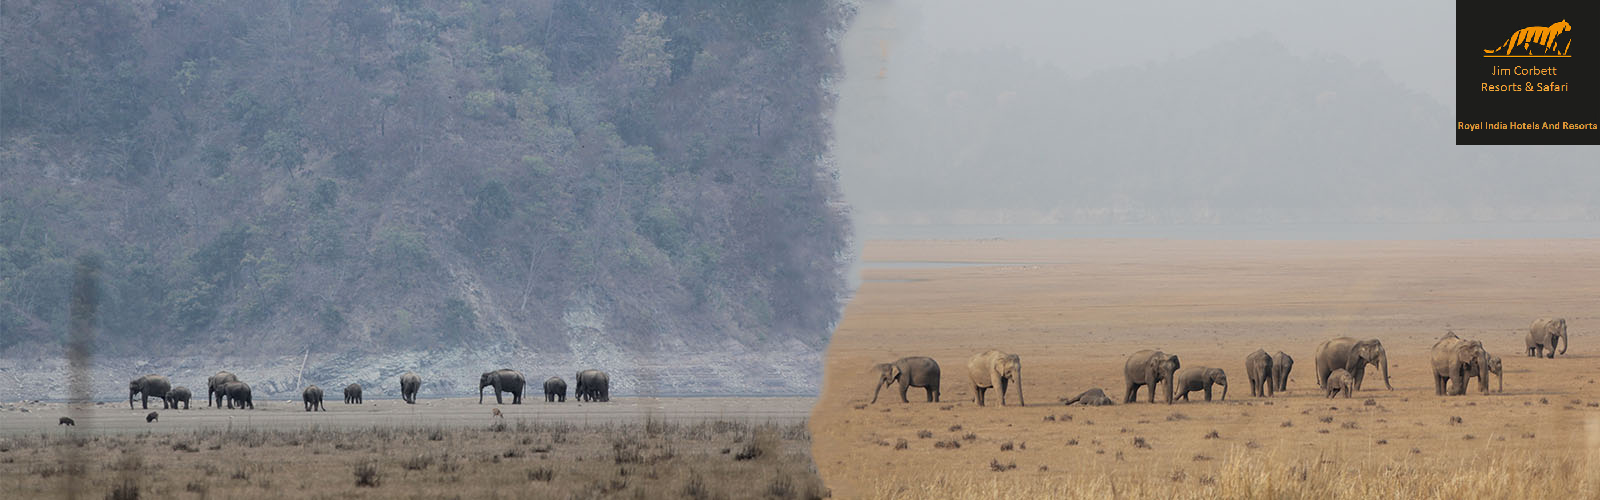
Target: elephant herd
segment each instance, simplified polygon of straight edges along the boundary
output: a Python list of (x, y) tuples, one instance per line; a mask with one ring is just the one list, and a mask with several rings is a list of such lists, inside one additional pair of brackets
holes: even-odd
[[(190, 391), (184, 386), (172, 387), (169, 377), (151, 374), (132, 380), (129, 385), (129, 406), (134, 408), (134, 396), (140, 396), (144, 410), (149, 408), (149, 398), (161, 399), (162, 409), (178, 409), (181, 402), (182, 409), (189, 409)], [(208, 406), (254, 409), (250, 386), (228, 371), (220, 371), (208, 378)], [(480, 378), (480, 404), (483, 404), (483, 389), (493, 387), (497, 404), (503, 404), (502, 393), (511, 393), (513, 404), (521, 404), (525, 380), (521, 372), (507, 368), (484, 373)], [(573, 396), (578, 401), (609, 402), (609, 375), (603, 371), (591, 369), (578, 372), (575, 378), (576, 386)], [(405, 372), (399, 378), (402, 398), (408, 404), (414, 404), (422, 383), (421, 377), (413, 372)], [(302, 390), (302, 399), (305, 411), (326, 411), (323, 401), (324, 391), (313, 383)], [(544, 382), (544, 390), (547, 402), (565, 402), (567, 397), (567, 383), (559, 377), (551, 377)], [(344, 404), (363, 404), (362, 386), (356, 382), (344, 387)]]
[[(1168, 405), (1176, 399), (1188, 400), (1190, 392), (1203, 392), (1206, 401), (1212, 400), (1214, 386), (1221, 386), (1221, 399), (1226, 400), (1228, 380), (1222, 368), (1182, 365), (1177, 355), (1155, 350), (1141, 350), (1130, 355), (1124, 364), (1125, 389), (1123, 403), (1134, 403), (1141, 387), (1148, 387), (1148, 402), (1155, 403), (1158, 384)], [(1314, 360), (1318, 387), (1330, 398), (1340, 395), (1348, 397), (1362, 388), (1367, 366), (1380, 370), (1385, 388), (1392, 390), (1387, 353), (1380, 340), (1337, 337), (1316, 344)], [(1470, 378), (1478, 377), (1480, 393), (1489, 393), (1488, 375), (1497, 377), (1497, 390), (1503, 390), (1503, 366), (1501, 358), (1488, 354), (1481, 341), (1464, 339), (1449, 331), (1430, 349), (1430, 361), (1437, 395), (1465, 395)], [(909, 387), (925, 388), (928, 402), (940, 401), (941, 372), (937, 361), (925, 356), (914, 356), (876, 365), (870, 370), (878, 376), (871, 403), (875, 403), (882, 388), (898, 385), (901, 402), (909, 402), (906, 396)], [(987, 389), (998, 388), (1001, 405), (1005, 405), (1008, 387), (1014, 385), (1018, 404), (1023, 406), (1020, 357), (991, 349), (969, 358), (968, 371), (974, 390), (974, 402), (984, 407)], [(1295, 360), (1281, 350), (1272, 355), (1260, 348), (1244, 357), (1252, 397), (1269, 397), (1288, 390), (1287, 383)], [(1553, 358), (1558, 351), (1564, 355), (1570, 340), (1564, 318), (1534, 320), (1526, 336), (1527, 356)], [(1113, 402), (1098, 387), (1062, 400), (1067, 404), (1105, 405)]]

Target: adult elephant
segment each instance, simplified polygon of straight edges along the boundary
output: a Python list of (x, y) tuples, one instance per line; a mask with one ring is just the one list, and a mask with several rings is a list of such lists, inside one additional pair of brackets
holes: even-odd
[(353, 383), (344, 388), (344, 400), (345, 404), (362, 404), (362, 387), (357, 383)]
[(973, 356), (968, 363), (969, 374), (974, 385), (975, 399), (979, 406), (985, 406), (985, 392), (990, 388), (998, 388), (1001, 398), (1000, 404), (1004, 407), (1008, 385), (1015, 385), (1020, 407), (1026, 405), (1022, 394), (1020, 359), (1016, 354), (1008, 354), (998, 350), (989, 350)]
[(609, 402), (609, 377), (606, 372), (594, 369), (589, 369), (577, 373), (575, 377), (575, 384), (574, 397), (580, 401)]
[(190, 409), (190, 402), (192, 395), (191, 391), (187, 387), (180, 386), (172, 389), (167, 393), (167, 397), (165, 398), (172, 409), (177, 409), (180, 402), (185, 410)]
[(1294, 359), (1282, 351), (1278, 351), (1273, 357), (1273, 374), (1276, 392), (1285, 392), (1287, 389), (1287, 382), (1294, 363)]
[(1343, 369), (1349, 372), (1353, 378), (1354, 389), (1361, 390), (1365, 367), (1370, 364), (1381, 368), (1386, 388), (1393, 391), (1389, 376), (1386, 351), (1378, 339), (1359, 340), (1349, 337), (1340, 337), (1326, 340), (1317, 345), (1315, 361), (1319, 387), (1326, 389), (1326, 380), (1333, 370)]
[(421, 382), (420, 376), (412, 372), (408, 371), (400, 377), (401, 392), (403, 400), (408, 404), (415, 404), (416, 400), (416, 396), (420, 388)]
[(303, 403), (307, 412), (318, 410), (322, 411), (326, 411), (323, 401), (324, 391), (314, 384), (307, 387), (303, 390)]
[(559, 377), (551, 377), (545, 381), (543, 387), (547, 402), (565, 402), (567, 390), (567, 383)]
[(1263, 349), (1259, 349), (1246, 356), (1246, 370), (1252, 397), (1271, 397), (1277, 387), (1272, 355), (1267, 354)]
[(879, 375), (871, 403), (875, 403), (882, 388), (898, 384), (901, 401), (909, 403), (906, 394), (910, 387), (922, 387), (927, 391), (927, 402), (938, 402), (940, 398), (941, 371), (938, 363), (931, 358), (919, 356), (901, 358), (891, 363), (882, 363), (875, 365), (872, 370)]
[(152, 396), (161, 400), (164, 409), (171, 407), (166, 399), (171, 387), (170, 380), (164, 376), (150, 374), (132, 380), (129, 385), (129, 399), (130, 409), (133, 409), (133, 399), (135, 395), (141, 395), (141, 401), (143, 409), (149, 409), (148, 401)]
[(1437, 395), (1464, 395), (1467, 391), (1467, 379), (1474, 376), (1479, 378), (1481, 393), (1488, 393), (1488, 376), (1491, 360), (1480, 341), (1462, 339), (1451, 331), (1431, 347), (1430, 359)]
[[(1525, 339), (1529, 356), (1551, 358), (1555, 357), (1557, 344), (1561, 344), (1560, 353), (1564, 355), (1567, 348), (1570, 344), (1570, 338), (1567, 332), (1567, 326), (1565, 318), (1541, 318), (1533, 322)], [(1543, 352), (1546, 348), (1550, 349), (1548, 355)], [(1565, 343), (1561, 342), (1565, 338)]]
[(223, 385), (220, 389), (227, 399), (227, 408), (234, 409), (236, 402), (241, 409), (246, 408), (253, 409), (253, 400), (250, 386), (244, 382), (238, 381), (234, 381)]
[(1205, 401), (1212, 401), (1212, 385), (1218, 385), (1222, 387), (1221, 400), (1225, 401), (1228, 385), (1227, 379), (1224, 370), (1218, 368), (1200, 367), (1188, 367), (1176, 372), (1175, 377), (1177, 389), (1177, 398), (1182, 400), (1189, 401), (1188, 393), (1194, 391), (1203, 391)]
[(230, 372), (226, 371), (220, 371), (208, 378), (208, 407), (212, 405), (212, 400), (214, 396), (216, 407), (222, 407), (224, 394), (220, 390), (226, 383), (238, 381), (238, 378)]
[(1131, 354), (1125, 364), (1125, 403), (1135, 402), (1138, 387), (1149, 385), (1149, 403), (1155, 403), (1156, 384), (1164, 382), (1165, 403), (1172, 404), (1174, 395), (1174, 375), (1182, 367), (1178, 357), (1155, 350), (1141, 350)]
[(492, 387), (495, 392), (497, 404), (503, 404), (502, 392), (510, 392), (513, 396), (513, 404), (521, 404), (525, 381), (524, 375), (520, 371), (506, 368), (483, 373), (480, 377), (480, 404), (483, 404), (483, 388)]

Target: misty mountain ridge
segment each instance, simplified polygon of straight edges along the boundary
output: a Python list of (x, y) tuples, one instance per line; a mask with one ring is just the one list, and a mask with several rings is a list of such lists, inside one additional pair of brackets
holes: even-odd
[[(857, 224), (1146, 224), (1584, 221), (1600, 219), (1600, 176), (1589, 157), (1572, 148), (1454, 147), (1450, 109), (1388, 78), (1378, 66), (1329, 55), (1295, 55), (1265, 34), (1221, 43), (1186, 56), (1147, 62), (1070, 79), (1060, 70), (996, 50), (901, 63), (891, 69), (929, 63), (917, 84), (855, 84), (844, 99), (881, 112), (884, 120), (841, 127), (841, 133), (867, 133), (881, 139), (870, 145), (846, 144), (840, 156), (863, 164), (847, 171), (853, 191), (892, 193), (856, 202)], [(1518, 166), (1540, 164), (1536, 173)]]
[(218, 369), (232, 370), (270, 395), (307, 380), (330, 388), (357, 381), (392, 395), (398, 374), (414, 369), (425, 378), (424, 394), (461, 394), (483, 371), (510, 365), (539, 380), (592, 367), (611, 370), (615, 393), (792, 393), (813, 391), (820, 384), (820, 354), (842, 306), (848, 225), (829, 158), (831, 91), (824, 83), (839, 70), (834, 46), (850, 9), (832, 2), (732, 5), (716, 1), (601, 3), (561, 0), (494, 2), (312, 0), (255, 4), (83, 2), (18, 4), (0, 23), (0, 109), (0, 381), (0, 398), (62, 396), (68, 289), (75, 257), (92, 253), (103, 261), (94, 373), (96, 392), (114, 394), (143, 372), (168, 374), (192, 388)]

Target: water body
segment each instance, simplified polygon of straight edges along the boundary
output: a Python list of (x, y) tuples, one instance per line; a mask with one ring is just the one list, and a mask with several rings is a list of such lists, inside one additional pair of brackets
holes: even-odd
[(1281, 224), (1158, 225), (1154, 224), (1083, 225), (932, 224), (928, 225), (861, 225), (856, 228), (858, 240), (955, 239), (1043, 239), (1134, 238), (1200, 240), (1436, 240), (1463, 239), (1551, 239), (1600, 238), (1600, 221), (1594, 222), (1496, 222), (1474, 223), (1363, 224), (1349, 223)]

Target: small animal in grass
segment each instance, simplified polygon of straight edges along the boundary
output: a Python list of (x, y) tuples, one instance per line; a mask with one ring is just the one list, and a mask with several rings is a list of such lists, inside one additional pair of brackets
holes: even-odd
[(495, 407), (492, 411), (492, 416), (499, 418), (503, 418), (503, 415), (500, 409), (496, 408)]
[(147, 423), (154, 422), (158, 420), (158, 413), (153, 411), (146, 416)]
[(75, 422), (72, 418), (66, 417), (60, 417), (58, 425), (75, 426)]

